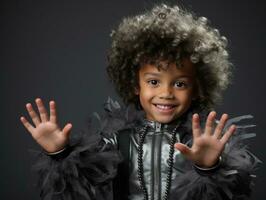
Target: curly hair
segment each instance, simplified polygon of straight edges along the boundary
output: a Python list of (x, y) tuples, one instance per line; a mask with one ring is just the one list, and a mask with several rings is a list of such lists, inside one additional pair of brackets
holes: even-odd
[(138, 86), (138, 72), (143, 63), (152, 63), (160, 68), (160, 61), (175, 62), (178, 67), (181, 59), (185, 56), (189, 56), (190, 60), (195, 65), (197, 73), (198, 92), (197, 105), (201, 108), (211, 108), (221, 100), (221, 92), (227, 88), (231, 78), (232, 65), (228, 59), (228, 53), (226, 49), (227, 43), (227, 39), (223, 36), (221, 36), (218, 30), (209, 26), (208, 20), (204, 17), (197, 17), (190, 12), (175, 6), (172, 7), (165, 4), (160, 4), (142, 14), (131, 17), (124, 18), (117, 28), (111, 32), (112, 43), (108, 55), (108, 61), (107, 72), (118, 93), (126, 104), (133, 103), (138, 106), (139, 100), (134, 91)]

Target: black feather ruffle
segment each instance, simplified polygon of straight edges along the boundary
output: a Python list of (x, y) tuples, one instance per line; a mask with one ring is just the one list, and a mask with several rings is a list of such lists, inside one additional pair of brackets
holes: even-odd
[[(100, 135), (92, 135), (88, 136), (84, 135), (80, 135), (77, 139), (76, 143), (72, 143), (68, 148), (72, 149), (68, 156), (62, 159), (54, 158), (39, 152), (38, 161), (34, 168), (38, 173), (40, 177), (39, 180), (39, 184), (41, 191), (41, 199), (71, 199), (88, 200), (95, 199), (97, 195), (97, 187), (101, 185), (107, 187), (108, 181), (115, 177), (118, 163), (121, 161), (121, 157), (118, 151), (110, 144), (104, 143)], [(109, 185), (109, 193), (111, 189)]]
[(178, 187), (172, 189), (170, 200), (174, 200), (178, 199), (181, 200), (243, 200), (248, 199), (251, 193), (251, 189), (254, 175), (253, 174), (261, 161), (252, 154), (249, 150), (245, 140), (254, 137), (255, 133), (249, 133), (247, 130), (255, 125), (237, 125), (243, 120), (253, 118), (249, 115), (246, 115), (230, 119), (225, 126), (225, 131), (229, 128), (231, 124), (236, 124), (237, 128), (236, 132), (227, 144), (222, 156), (222, 162), (219, 168), (214, 173), (204, 176), (192, 168), (185, 170), (187, 171), (173, 180)]
[[(38, 152), (38, 160), (34, 168), (39, 173), (39, 186), (41, 190), (41, 198), (45, 200), (71, 200), (75, 199), (82, 200), (112, 200), (113, 196), (112, 179), (116, 176), (118, 164), (122, 162), (122, 158), (117, 149), (115, 136), (121, 129), (136, 128), (136, 124), (144, 118), (144, 113), (136, 110), (132, 107), (123, 108), (116, 102), (109, 98), (104, 107), (105, 113), (101, 116), (95, 112), (94, 114), (99, 126), (91, 125), (88, 132), (74, 135), (71, 139), (67, 151), (57, 157), (51, 157), (42, 152)], [(231, 119), (226, 123), (225, 131), (232, 124), (237, 124), (237, 130), (226, 146), (222, 156), (222, 162), (219, 168), (215, 172), (208, 175), (203, 175), (197, 172), (191, 165), (181, 174), (171, 182), (175, 182), (176, 188), (171, 188), (170, 196), (170, 200), (234, 200), (245, 200), (250, 196), (253, 174), (260, 162), (248, 149), (245, 141), (256, 135), (247, 131), (255, 125), (239, 125), (242, 120), (253, 118), (247, 115)], [(188, 112), (185, 124), (182, 124), (180, 131), (185, 133), (182, 136), (182, 140), (188, 142), (191, 140), (191, 134), (187, 134), (187, 130), (191, 130), (191, 121), (189, 121), (193, 112)], [(207, 115), (202, 112), (201, 115)]]
[[(41, 199), (61, 200), (62, 199), (66, 200), (70, 199), (87, 200), (98, 199), (96, 200), (105, 199), (112, 199), (112, 189), (111, 180), (116, 176), (117, 170), (117, 165), (121, 162), (122, 158), (115, 145), (111, 143), (106, 143), (101, 132), (93, 130), (96, 127), (90, 126), (88, 132), (84, 132), (74, 135), (70, 140), (69, 145), (66, 150), (66, 151), (56, 156), (49, 156), (42, 152), (37, 152), (37, 161), (33, 168), (38, 173), (39, 177), (38, 185), (41, 191)], [(107, 130), (105, 129), (112, 130), (106, 126), (109, 125), (107, 114), (102, 122), (100, 130)], [(112, 132), (117, 128), (118, 127), (113, 127)], [(107, 123), (106, 125), (102, 124)]]

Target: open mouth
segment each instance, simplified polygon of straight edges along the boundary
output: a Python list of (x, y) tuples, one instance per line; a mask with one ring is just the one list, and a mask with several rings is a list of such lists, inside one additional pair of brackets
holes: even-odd
[(154, 106), (160, 110), (165, 111), (169, 111), (176, 107), (176, 105), (172, 105), (168, 104), (170, 105), (162, 104), (154, 104)]

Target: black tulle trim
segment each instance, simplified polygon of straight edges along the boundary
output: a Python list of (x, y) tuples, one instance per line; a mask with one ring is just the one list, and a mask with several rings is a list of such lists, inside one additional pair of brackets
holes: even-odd
[[(140, 122), (144, 117), (144, 112), (136, 111), (133, 106), (125, 108), (109, 98), (104, 107), (105, 113), (101, 115), (94, 113), (94, 120), (98, 125), (90, 125), (89, 131), (78, 134), (74, 134), (70, 141), (67, 155), (57, 159), (48, 156), (41, 152), (37, 153), (38, 160), (34, 168), (39, 173), (39, 186), (41, 190), (41, 198), (46, 200), (50, 199), (55, 200), (72, 200), (76, 199), (81, 200), (113, 200), (113, 189), (111, 181), (117, 174), (117, 166), (123, 160), (117, 149), (114, 137), (120, 130), (125, 129), (132, 128), (136, 129)], [(228, 199), (233, 200), (247, 199), (250, 195), (253, 174), (261, 161), (256, 158), (248, 149), (245, 141), (255, 136), (255, 134), (248, 131), (254, 125), (238, 125), (237, 131), (225, 148), (221, 165), (215, 172), (203, 176), (191, 167), (184, 169), (184, 173), (172, 180), (177, 187), (171, 188), (170, 197), (171, 200), (224, 200)], [(187, 134), (191, 129), (191, 116), (194, 111), (190, 110), (186, 115), (185, 123), (181, 125), (179, 130), (182, 143), (191, 144), (191, 134)], [(232, 123), (236, 124), (245, 119), (249, 119), (252, 117), (248, 115), (230, 119), (225, 128), (226, 130)], [(111, 142), (105, 142), (102, 138), (109, 138)], [(206, 113), (202, 112), (200, 114), (206, 116)]]
[(117, 168), (118, 163), (121, 161), (121, 157), (119, 153), (112, 145), (104, 143), (100, 135), (92, 134), (89, 136), (82, 134), (75, 138), (77, 141), (76, 141), (69, 145), (72, 150), (66, 158), (62, 159), (56, 159), (41, 152), (38, 155), (38, 163), (33, 167), (38, 173), (39, 177), (39, 186), (41, 190), (41, 195), (42, 199), (52, 198), (53, 199), (87, 199), (87, 200), (96, 198), (96, 190), (99, 185), (105, 185), (116, 176)]
[(177, 198), (180, 200), (229, 200), (242, 200), (249, 199), (252, 189), (254, 173), (258, 167), (261, 161), (248, 150), (247, 142), (246, 140), (255, 136), (255, 133), (249, 133), (248, 129), (255, 125), (237, 125), (241, 120), (253, 118), (249, 115), (246, 115), (230, 119), (226, 125), (225, 131), (229, 128), (231, 124), (236, 124), (237, 126), (237, 131), (227, 144), (223, 153), (221, 166), (213, 173), (209, 173), (208, 177), (206, 174), (203, 176), (195, 170), (191, 169), (187, 169), (186, 172), (177, 177), (174, 181), (177, 186), (176, 188), (172, 188), (171, 200), (176, 200)]
[[(110, 181), (116, 176), (117, 170), (117, 166), (122, 160), (121, 156), (115, 146), (110, 143), (104, 143), (103, 136), (99, 131), (94, 131), (95, 127), (90, 126), (88, 131), (73, 135), (65, 152), (60, 155), (54, 156), (49, 156), (42, 152), (37, 152), (37, 161), (33, 168), (38, 173), (39, 177), (38, 185), (41, 191), (41, 199), (76, 199), (80, 200), (101, 199), (112, 199), (112, 186)], [(106, 127), (101, 123), (101, 128), (102, 130)], [(62, 154), (67, 154), (63, 156)]]

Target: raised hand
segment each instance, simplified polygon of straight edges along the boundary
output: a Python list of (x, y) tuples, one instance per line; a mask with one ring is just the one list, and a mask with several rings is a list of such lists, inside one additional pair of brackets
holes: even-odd
[(204, 168), (208, 168), (214, 166), (217, 162), (227, 142), (236, 129), (236, 125), (232, 125), (223, 135), (223, 129), (228, 118), (228, 114), (223, 114), (217, 126), (215, 128), (214, 123), (216, 114), (213, 110), (208, 116), (204, 132), (202, 132), (200, 125), (200, 120), (198, 114), (194, 114), (192, 118), (193, 143), (191, 148), (181, 143), (176, 143), (175, 148), (179, 150), (185, 157), (192, 161), (197, 165)]
[(49, 103), (50, 109), (50, 116), (48, 116), (46, 109), (43, 104), (42, 100), (38, 97), (35, 101), (39, 112), (39, 114), (37, 114), (30, 103), (26, 104), (26, 108), (31, 118), (34, 125), (34, 127), (23, 115), (20, 119), (23, 124), (27, 130), (31, 133), (32, 136), (36, 141), (45, 151), (49, 153), (53, 153), (62, 150), (66, 145), (67, 144), (71, 128), (72, 128), (72, 124), (69, 123), (65, 125), (65, 127), (61, 130), (57, 123), (56, 106), (54, 101), (50, 101)]

